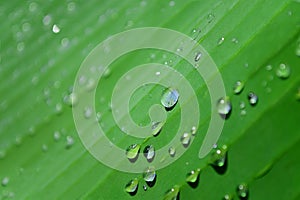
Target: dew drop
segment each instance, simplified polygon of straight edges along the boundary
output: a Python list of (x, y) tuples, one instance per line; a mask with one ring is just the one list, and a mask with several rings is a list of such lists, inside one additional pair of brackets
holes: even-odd
[(169, 3), (170, 8), (171, 7), (175, 6), (175, 1), (171, 0)]
[(54, 24), (52, 28), (52, 32), (56, 34), (60, 32), (60, 29), (58, 25)]
[(58, 113), (58, 115), (62, 113), (63, 109), (63, 108), (61, 103), (57, 103), (55, 106), (55, 111), (57, 115)]
[(240, 104), (240, 109), (245, 109), (246, 105), (244, 101), (241, 101)]
[(211, 158), (211, 163), (212, 165), (217, 167), (221, 167), (225, 166), (227, 154), (227, 147), (228, 146), (224, 145), (220, 148), (216, 145), (214, 145), (214, 147), (212, 151)]
[(190, 145), (191, 138), (191, 134), (189, 133), (185, 133), (181, 136), (180, 140), (182, 144), (184, 147), (188, 147), (189, 143)]
[(271, 71), (272, 69), (272, 65), (267, 65), (266, 68), (267, 71)]
[(67, 8), (69, 12), (71, 12), (75, 10), (76, 6), (77, 5), (73, 2), (69, 2), (71, 3), (68, 3)]
[(224, 194), (223, 200), (233, 200), (233, 199), (232, 195), (226, 194), (225, 196)]
[(180, 188), (178, 185), (175, 185), (175, 186), (165, 193), (164, 200), (174, 200), (178, 199)]
[(147, 191), (148, 187), (145, 185), (143, 185), (143, 190), (146, 191)]
[(92, 109), (89, 107), (88, 107), (84, 109), (84, 116), (87, 120), (88, 119), (91, 117), (92, 113)]
[(161, 102), (163, 106), (167, 109), (172, 109), (174, 107), (178, 100), (179, 96), (179, 94), (177, 90), (172, 88), (167, 88), (163, 93), (161, 98)]
[(222, 45), (225, 40), (225, 39), (226, 38), (222, 37), (218, 40), (217, 45)]
[(202, 55), (202, 53), (201, 52), (197, 52), (195, 56), (194, 61), (197, 62), (201, 59)]
[(240, 199), (247, 199), (249, 194), (249, 190), (247, 184), (243, 183), (239, 185), (238, 184), (237, 190), (237, 194)]
[(233, 90), (235, 94), (239, 94), (243, 91), (244, 87), (244, 82), (242, 81), (237, 81), (234, 85)]
[(155, 150), (153, 146), (151, 145), (149, 145), (145, 147), (143, 153), (146, 158), (148, 162), (152, 162), (155, 156)]
[(213, 13), (209, 13), (207, 17), (208, 24), (209, 23), (210, 23), (215, 19), (215, 15)]
[(50, 15), (46, 15), (43, 19), (43, 24), (46, 26), (50, 25), (51, 21), (52, 21), (52, 17)]
[(232, 43), (237, 44), (239, 42), (237, 38), (232, 38), (232, 41), (231, 39)]
[(107, 78), (111, 76), (110, 75), (112, 74), (112, 72), (111, 68), (106, 68), (106, 69), (103, 74), (103, 78)]
[(66, 139), (66, 149), (70, 149), (73, 145), (74, 144), (74, 140), (72, 136), (67, 136)]
[(219, 100), (217, 103), (217, 107), (219, 115), (224, 119), (227, 119), (228, 118), (230, 114), (232, 109), (232, 105), (229, 97), (228, 96), (226, 97), (224, 99), (224, 97), (220, 99)]
[(164, 121), (162, 122), (155, 122), (153, 123), (151, 129), (152, 127), (152, 134), (153, 136), (157, 136), (160, 132), (162, 128), (165, 123)]
[(258, 97), (254, 92), (250, 92), (248, 95), (248, 98), (250, 105), (255, 106), (258, 102)]
[(170, 156), (173, 157), (174, 157), (176, 153), (176, 149), (174, 147), (170, 147), (168, 151)]
[(191, 131), (191, 133), (194, 137), (196, 134), (197, 130), (196, 126), (192, 126)]
[(47, 152), (48, 150), (48, 146), (45, 144), (42, 145), (42, 150), (43, 152)]
[(135, 179), (129, 181), (126, 185), (125, 187), (125, 191), (128, 193), (135, 193), (137, 190), (139, 182), (137, 178), (133, 178)]
[(190, 171), (191, 172), (187, 173), (186, 178), (186, 182), (190, 183), (194, 183), (198, 180), (200, 171), (199, 167), (198, 169)]
[(287, 79), (290, 75), (291, 71), (290, 73), (290, 67), (282, 63), (281, 63), (277, 69), (276, 72), (277, 77), (281, 78), (282, 79)]
[(144, 171), (143, 176), (144, 180), (147, 182), (151, 182), (155, 181), (156, 176), (156, 172), (154, 167), (149, 167)]
[(4, 177), (1, 182), (1, 183), (3, 187), (7, 186), (10, 180), (9, 177)]
[(126, 157), (131, 161), (135, 161), (137, 159), (140, 148), (140, 145), (138, 144), (133, 144), (129, 146), (126, 150)]
[(53, 134), (53, 137), (55, 141), (59, 141), (59, 140), (61, 136), (61, 135), (59, 131), (55, 131)]

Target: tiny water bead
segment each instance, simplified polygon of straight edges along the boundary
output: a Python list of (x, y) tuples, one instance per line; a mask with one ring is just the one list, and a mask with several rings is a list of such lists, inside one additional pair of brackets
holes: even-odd
[(129, 181), (126, 185), (125, 187), (125, 191), (128, 193), (133, 193), (137, 191), (138, 186), (139, 182), (137, 178), (133, 178), (135, 179)]
[(174, 107), (178, 100), (179, 96), (179, 94), (177, 90), (172, 88), (166, 88), (168, 89), (164, 90), (161, 98), (161, 103), (165, 108), (169, 109)]
[(72, 136), (67, 136), (66, 139), (66, 149), (70, 149), (73, 145), (74, 144), (74, 140)]
[(225, 40), (224, 36), (223, 38), (222, 36), (218, 41), (217, 45), (218, 43), (218, 45), (222, 45)]
[(200, 171), (199, 167), (198, 169), (190, 171), (186, 176), (186, 182), (193, 183), (195, 183), (198, 179)]
[(54, 24), (52, 28), (53, 33), (59, 33), (60, 31), (60, 29), (58, 25)]
[(165, 123), (166, 122), (156, 122), (152, 123), (152, 128), (151, 126), (152, 131), (152, 135), (155, 136), (157, 136), (160, 132), (162, 128)]
[(194, 137), (196, 135), (197, 129), (195, 126), (192, 126), (191, 131), (191, 133)]
[(276, 73), (277, 77), (281, 78), (282, 79), (287, 79), (290, 75), (291, 72), (290, 67), (285, 64), (281, 63), (277, 69), (276, 68)]
[(145, 157), (146, 157), (147, 161), (152, 162), (155, 156), (155, 150), (153, 146), (151, 145), (149, 145), (145, 147), (143, 152)]
[(170, 147), (168, 151), (170, 156), (173, 157), (174, 157), (176, 153), (176, 149), (174, 147)]
[(4, 187), (8, 185), (10, 179), (8, 178), (10, 177), (4, 177), (1, 182), (1, 185)]
[(58, 141), (60, 139), (61, 135), (59, 131), (55, 131), (53, 134), (53, 137), (55, 141)]
[(190, 144), (191, 138), (191, 134), (189, 133), (185, 133), (181, 136), (180, 140), (183, 146), (186, 147)]
[(140, 145), (138, 144), (133, 144), (129, 146), (126, 150), (126, 157), (130, 160), (135, 160), (137, 157), (140, 149)]
[(229, 97), (227, 96), (228, 97), (224, 97), (218, 100), (220, 101), (217, 102), (217, 106), (218, 112), (223, 119), (227, 119), (230, 114), (232, 109), (232, 105)]
[(250, 104), (253, 106), (257, 104), (258, 102), (258, 97), (254, 92), (250, 92), (248, 95), (248, 99)]
[(197, 52), (195, 56), (194, 61), (197, 62), (201, 59), (202, 55), (202, 53), (201, 52)]
[(166, 192), (164, 198), (162, 199), (167, 200), (174, 200), (178, 199), (180, 188), (178, 185), (175, 185), (175, 186), (170, 189), (170, 190)]
[(249, 190), (247, 184), (243, 183), (239, 185), (238, 184), (237, 190), (237, 194), (240, 199), (247, 199), (249, 194)]
[(227, 153), (227, 147), (228, 146), (224, 145), (220, 148), (216, 145), (214, 145), (214, 147), (212, 151), (211, 158), (211, 163), (212, 165), (217, 167), (221, 167), (225, 166)]
[(147, 191), (148, 187), (145, 185), (143, 185), (143, 190), (146, 191)]
[(244, 82), (242, 81), (237, 81), (234, 85), (233, 90), (235, 94), (239, 94), (243, 91), (244, 87)]
[(155, 180), (156, 176), (156, 172), (154, 167), (149, 167), (144, 171), (143, 175), (143, 179), (147, 182), (153, 182)]
[(224, 194), (223, 200), (232, 200), (233, 199), (232, 195), (226, 194), (225, 196)]

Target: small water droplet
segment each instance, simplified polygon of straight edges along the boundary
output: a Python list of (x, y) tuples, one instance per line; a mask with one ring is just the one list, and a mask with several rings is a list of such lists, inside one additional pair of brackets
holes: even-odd
[(258, 103), (258, 97), (254, 92), (250, 92), (248, 95), (248, 98), (250, 105), (254, 106), (255, 105)]
[(215, 15), (213, 13), (209, 13), (207, 17), (208, 24), (209, 23), (210, 23), (215, 19)]
[(290, 73), (290, 67), (285, 64), (281, 63), (277, 69), (276, 72), (277, 77), (281, 78), (282, 79), (287, 79), (290, 75), (291, 71)]
[(133, 144), (129, 146), (126, 150), (126, 157), (131, 161), (135, 161), (137, 158), (139, 153), (140, 147), (140, 145), (138, 144)]
[(0, 152), (0, 159), (4, 159), (6, 155), (6, 152), (2, 150)]
[(58, 113), (58, 115), (62, 113), (63, 109), (63, 107), (61, 103), (57, 103), (55, 106), (55, 111), (57, 115)]
[(8, 185), (10, 179), (8, 178), (10, 177), (4, 177), (1, 182), (2, 186), (4, 187)]
[(239, 42), (237, 38), (232, 38), (232, 41), (231, 39), (232, 43), (237, 44)]
[(244, 82), (242, 81), (237, 81), (234, 85), (233, 90), (235, 94), (239, 94), (243, 91), (244, 87)]
[(225, 40), (225, 39), (226, 38), (222, 37), (218, 40), (217, 45), (222, 45)]
[(173, 157), (174, 157), (176, 153), (176, 149), (174, 147), (170, 147), (168, 151), (170, 156)]
[(202, 55), (202, 53), (201, 52), (197, 52), (195, 56), (194, 61), (197, 62), (201, 59)]
[(166, 193), (164, 197), (164, 200), (174, 200), (178, 199), (180, 188), (178, 185), (176, 185), (168, 191)]
[(137, 191), (139, 182), (137, 178), (133, 178), (135, 179), (129, 181), (126, 185), (125, 187), (125, 191), (128, 193), (135, 193)]
[(103, 78), (107, 78), (110, 77), (111, 73), (112, 75), (112, 71), (111, 68), (108, 67), (108, 69), (107, 67), (103, 74)]
[(171, 7), (175, 6), (175, 0), (174, 2), (173, 0), (169, 2), (169, 6)]
[(29, 5), (29, 8), (28, 8), (30, 12), (35, 12), (38, 6), (39, 5), (35, 2), (31, 2)]
[(199, 167), (198, 169), (190, 171), (191, 172), (187, 173), (186, 178), (186, 182), (191, 183), (195, 183), (198, 179), (200, 171)]
[(147, 191), (148, 187), (145, 185), (143, 185), (143, 190), (146, 191)]
[(167, 88), (163, 93), (161, 98), (161, 102), (164, 107), (168, 109), (172, 109), (176, 104), (178, 100), (179, 96), (179, 94), (177, 90), (172, 88)]
[(249, 190), (247, 184), (243, 183), (239, 185), (238, 184), (237, 190), (237, 194), (240, 199), (247, 199), (249, 194)]
[(192, 126), (191, 131), (191, 133), (194, 137), (196, 134), (197, 130), (196, 126)]
[(69, 106), (73, 107), (78, 103), (78, 99), (76, 94), (72, 92), (73, 93), (71, 93), (68, 95), (64, 96), (64, 100), (63, 98), (65, 104), (69, 105)]
[(153, 123), (151, 129), (152, 127), (152, 135), (155, 136), (159, 134), (162, 128), (165, 123), (164, 121), (162, 122), (155, 122)]
[(211, 158), (211, 163), (212, 165), (217, 167), (221, 167), (225, 166), (227, 153), (227, 147), (228, 146), (224, 145), (220, 148), (216, 145), (215, 145), (212, 151)]
[(71, 3), (68, 3), (67, 8), (69, 12), (71, 12), (75, 10), (76, 6), (77, 5), (73, 2), (69, 2)]
[(144, 180), (147, 182), (151, 182), (155, 181), (156, 176), (156, 172), (154, 167), (149, 167), (144, 171), (143, 176)]
[(272, 69), (272, 65), (267, 65), (266, 68), (267, 71), (271, 71)]
[(224, 97), (220, 99), (219, 100), (217, 103), (217, 107), (219, 115), (224, 119), (227, 119), (228, 118), (230, 114), (232, 109), (232, 105), (229, 97), (228, 96), (226, 97), (224, 99)]
[(47, 152), (48, 150), (48, 146), (45, 144), (42, 145), (42, 150), (43, 152)]
[(55, 33), (59, 33), (60, 31), (60, 29), (58, 25), (54, 24), (52, 28), (52, 32)]
[(51, 21), (52, 21), (52, 17), (49, 15), (45, 15), (47, 16), (44, 16), (43, 20), (43, 24), (46, 26), (50, 25)]
[(155, 150), (153, 146), (151, 145), (149, 145), (145, 147), (143, 152), (145, 157), (146, 157), (146, 158), (148, 162), (152, 162), (155, 156)]
[(89, 107), (88, 107), (84, 109), (84, 116), (87, 120), (88, 119), (91, 117), (92, 113), (92, 109)]
[(70, 149), (73, 145), (74, 144), (74, 140), (72, 136), (67, 136), (66, 139), (66, 149)]
[(186, 147), (190, 144), (191, 138), (191, 134), (189, 133), (185, 133), (181, 136), (180, 140), (183, 146)]
[(223, 200), (233, 200), (233, 199), (232, 195), (226, 194), (225, 196), (224, 194)]
[(53, 135), (54, 140), (57, 141), (60, 139), (61, 135), (59, 131), (55, 131)]

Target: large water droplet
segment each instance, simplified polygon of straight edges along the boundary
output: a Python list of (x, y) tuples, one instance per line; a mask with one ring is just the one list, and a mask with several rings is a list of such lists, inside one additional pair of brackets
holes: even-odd
[(144, 154), (144, 155), (148, 161), (148, 162), (152, 162), (155, 156), (155, 150), (153, 146), (151, 145), (149, 145), (145, 147), (143, 152)]
[(135, 179), (129, 181), (126, 185), (125, 187), (125, 191), (129, 193), (135, 193), (137, 190), (139, 182), (137, 178), (133, 178)]
[(258, 97), (254, 92), (250, 92), (248, 95), (248, 99), (250, 104), (253, 106), (257, 104), (258, 102)]
[(176, 153), (176, 149), (174, 147), (170, 147), (168, 151), (171, 157), (174, 157)]
[(152, 127), (152, 135), (155, 136), (159, 134), (162, 128), (165, 123), (164, 121), (162, 122), (155, 122), (153, 123), (151, 129)]
[(151, 182), (155, 181), (156, 176), (156, 172), (154, 167), (149, 167), (144, 171), (143, 176), (144, 180), (147, 182)]
[(216, 145), (215, 145), (212, 151), (211, 158), (211, 163), (212, 165), (217, 167), (221, 167), (225, 166), (226, 162), (227, 151), (227, 147), (228, 146), (224, 145), (220, 148)]
[(140, 145), (138, 144), (133, 144), (129, 146), (126, 150), (126, 157), (131, 161), (135, 161), (137, 159), (140, 148)]
[(189, 133), (184, 133), (181, 137), (180, 139), (182, 144), (184, 147), (188, 147), (189, 143), (190, 145), (191, 138), (191, 134)]
[(180, 188), (178, 185), (176, 185), (168, 191), (166, 193), (164, 197), (164, 200), (174, 200), (178, 199)]
[(244, 88), (244, 82), (240, 81), (237, 81), (234, 86), (233, 89), (233, 90), (235, 94), (240, 94)]
[(177, 90), (172, 88), (167, 88), (163, 93), (161, 98), (161, 102), (164, 107), (168, 109), (172, 109), (174, 107), (178, 100), (179, 96), (179, 94)]
[(199, 167), (198, 169), (190, 171), (186, 176), (186, 182), (191, 183), (195, 183), (198, 179), (200, 171)]
[(232, 105), (229, 97), (227, 97), (219, 99), (218, 103), (217, 101), (217, 106), (218, 112), (223, 119), (227, 119), (228, 118), (230, 114), (232, 109)]
[(277, 77), (281, 78), (282, 79), (286, 79), (290, 76), (291, 70), (290, 72), (290, 67), (282, 63), (281, 63), (277, 69), (276, 72)]
[(247, 199), (249, 194), (249, 190), (247, 184), (243, 183), (239, 185), (238, 184), (237, 190), (237, 194), (240, 199)]

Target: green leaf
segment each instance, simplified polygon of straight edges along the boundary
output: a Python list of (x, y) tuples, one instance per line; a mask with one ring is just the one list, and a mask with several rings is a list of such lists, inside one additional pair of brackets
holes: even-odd
[[(0, 51), (0, 178), (1, 182), (0, 199), (163, 199), (167, 191), (174, 187), (181, 199), (221, 199), (227, 194), (237, 197), (236, 190), (239, 184), (246, 183), (249, 188), (249, 199), (298, 199), (300, 195), (299, 172), (299, 144), (300, 140), (299, 117), (300, 103), (299, 99), (300, 77), (299, 59), (300, 39), (300, 0), (266, 1), (262, 0), (244, 1), (233, 0), (223, 1), (144, 1), (63, 1), (54, 0), (49, 2), (31, 1), (24, 2), (8, 1), (0, 3), (1, 28)], [(141, 148), (152, 144), (157, 150), (170, 142), (178, 129), (181, 111), (177, 104), (169, 113), (159, 135), (146, 139), (130, 137), (122, 132), (122, 128), (117, 126), (112, 115), (109, 103), (116, 81), (136, 65), (153, 62), (170, 65), (184, 76), (189, 81), (197, 96), (201, 113), (200, 123), (192, 142), (185, 153), (171, 165), (156, 171), (157, 181), (144, 192), (142, 174), (131, 174), (112, 169), (93, 158), (82, 144), (76, 130), (71, 109), (72, 105), (76, 106), (76, 94), (71, 93), (78, 69), (91, 50), (111, 35), (127, 30), (142, 27), (160, 27), (172, 29), (188, 35), (203, 46), (214, 60), (221, 74), (232, 105), (232, 112), (226, 121), (218, 146), (227, 145), (227, 165), (222, 173), (210, 165), (211, 159), (210, 154), (202, 160), (198, 158), (199, 149), (205, 136), (211, 115), (211, 105), (218, 102), (211, 102), (206, 83), (186, 61), (168, 52), (152, 49), (131, 52), (117, 59), (110, 67), (98, 84), (92, 80), (81, 80), (89, 90), (97, 87), (95, 99), (97, 119), (112, 143), (125, 150), (130, 144), (141, 144)], [(156, 85), (147, 85), (135, 91), (130, 100), (130, 113), (135, 123), (144, 126), (152, 123), (148, 115), (149, 108), (156, 103), (160, 104), (161, 95), (164, 87)], [(186, 174), (197, 168), (201, 169), (200, 182), (195, 188), (186, 183)], [(130, 180), (139, 180), (137, 193), (132, 196), (123, 190)], [(278, 77), (277, 70), (283, 64), (289, 67), (291, 74)], [(253, 91), (258, 97), (258, 103), (254, 106), (250, 106), (247, 95)], [(238, 80), (245, 84), (240, 94), (236, 94), (233, 88)], [(89, 107), (81, 112), (88, 120), (92, 115)], [(193, 127), (185, 127), (188, 131)], [(244, 108), (240, 108), (242, 102)]]

